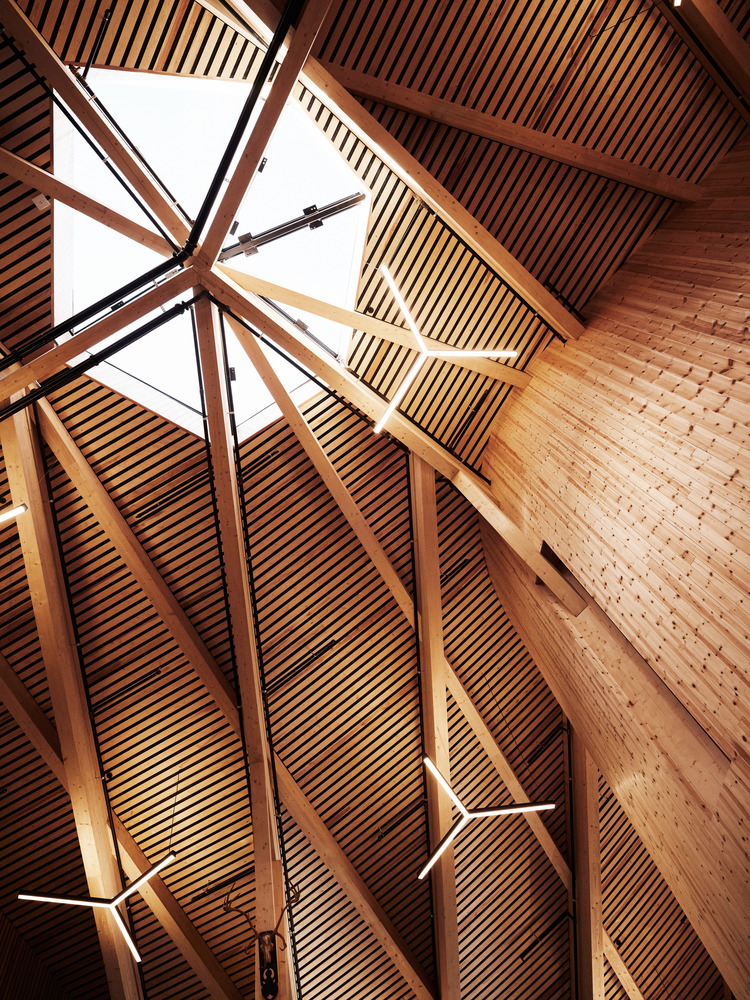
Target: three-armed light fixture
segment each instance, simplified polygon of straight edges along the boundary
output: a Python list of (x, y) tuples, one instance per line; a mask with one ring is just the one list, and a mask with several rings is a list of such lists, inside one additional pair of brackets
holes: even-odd
[(385, 265), (381, 265), (380, 269), (413, 334), (419, 354), (403, 379), (383, 414), (374, 427), (374, 432), (379, 434), (388, 419), (397, 407), (416, 378), (427, 359), (432, 357), (443, 358), (450, 360), (455, 359), (478, 357), (485, 358), (510, 358), (518, 356), (515, 350), (465, 350), (453, 347), (437, 348), (429, 348), (425, 340), (420, 333), (390, 273)]
[(177, 856), (171, 851), (164, 859), (153, 866), (140, 876), (129, 886), (112, 899), (108, 900), (99, 898), (81, 898), (62, 896), (54, 896), (19, 893), (19, 899), (43, 902), (85, 906), (109, 909), (115, 921), (131, 951), (136, 962), (141, 963), (141, 957), (116, 907), (160, 871)]
[(438, 769), (429, 758), (425, 756), (423, 760), (426, 767), (435, 777), (459, 811), (460, 817), (442, 839), (419, 874), (418, 878), (423, 879), (466, 824), (472, 819), (548, 810), (555, 808), (555, 803), (551, 802), (531, 803), (515, 803), (511, 805), (487, 809), (469, 810), (465, 807)]
[(14, 519), (23, 513), (27, 510), (27, 505), (23, 503), (13, 507), (0, 509), (0, 523)]

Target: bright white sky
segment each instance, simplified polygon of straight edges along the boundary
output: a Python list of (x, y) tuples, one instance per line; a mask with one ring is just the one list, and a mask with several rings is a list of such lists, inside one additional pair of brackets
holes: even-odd
[[(189, 215), (196, 216), (247, 95), (250, 85), (97, 69), (87, 78), (94, 91)], [(324, 205), (362, 190), (360, 181), (293, 101), (283, 114), (266, 155), (266, 167), (255, 178), (239, 212), (237, 234), (226, 241), (227, 246), (244, 233), (256, 234), (299, 216), (308, 205)], [(368, 206), (366, 201), (313, 230), (306, 229), (266, 245), (251, 257), (237, 256), (228, 264), (335, 304), (353, 308), (365, 237)], [(201, 421), (193, 411), (201, 409), (190, 318), (186, 313), (90, 371), (91, 375), (195, 432), (202, 433)], [(158, 264), (163, 258), (101, 225), (55, 203), (56, 323)], [(148, 225), (135, 204), (73, 129), (56, 118), (55, 173), (99, 200)], [(228, 332), (229, 365), (235, 367), (237, 379), (232, 385), (237, 422), (243, 439), (279, 414), (244, 353)], [(344, 356), (351, 331), (290, 309), (291, 314), (304, 320), (316, 337)], [(311, 394), (315, 386), (270, 351), (277, 372), (298, 401)], [(162, 390), (157, 394), (143, 382)]]

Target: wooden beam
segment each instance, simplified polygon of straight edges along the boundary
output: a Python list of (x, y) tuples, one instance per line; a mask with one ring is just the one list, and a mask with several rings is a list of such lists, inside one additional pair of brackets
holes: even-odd
[[(140, 888), (140, 894), (212, 997), (222, 1000), (243, 1000), (240, 994), (158, 873)], [(57, 732), (7, 660), (0, 653), (0, 699), (63, 787), (68, 792), (68, 784)], [(150, 867), (151, 863), (114, 812), (113, 823), (126, 875), (131, 882)]]
[[(45, 664), (80, 848), (90, 895), (112, 899), (121, 889), (94, 734), (91, 724), (52, 516), (40, 446), (30, 410), (26, 409), (0, 424), (0, 438), (13, 505), (26, 504), (27, 509), (17, 524), (42, 655)], [(112, 1000), (143, 1000), (140, 982), (132, 955), (110, 911), (96, 908), (94, 914)]]
[[(299, 330), (284, 322), (264, 302), (252, 298), (227, 277), (201, 269), (201, 278), (205, 287), (223, 304), (245, 319), (303, 365), (374, 420), (381, 416), (387, 405), (375, 392), (359, 381), (311, 340), (302, 336)], [(394, 413), (389, 419), (389, 432), (446, 478), (451, 479), (456, 487), (512, 546), (534, 570), (572, 614), (579, 614), (587, 604), (550, 564), (545, 560), (534, 546), (498, 507), (479, 478), (466, 470), (455, 458), (399, 413)]]
[(604, 953), (613, 971), (616, 975), (625, 992), (630, 1000), (645, 1000), (641, 992), (618, 952), (615, 946), (607, 936), (604, 941)]
[(165, 256), (171, 255), (172, 249), (163, 237), (125, 216), (92, 198), (73, 186), (64, 182), (49, 172), (0, 147), (0, 170), (26, 185), (34, 191), (38, 191), (86, 215), (92, 219)]
[(31, 62), (114, 163), (154, 214), (181, 246), (188, 237), (187, 225), (175, 207), (128, 146), (115, 132), (107, 119), (90, 99), (73, 71), (63, 64), (34, 25), (12, 0), (0, 0), (0, 20)]
[[(446, 660), (446, 673), (448, 690), (477, 737), (478, 741), (514, 800), (521, 802), (526, 802), (531, 800), (512, 768), (507, 759), (498, 746), (490, 730), (451, 665)], [(522, 815), (536, 836), (541, 846), (564, 885), (569, 895), (573, 894), (573, 881), (571, 871), (538, 813), (527, 812)]]
[(498, 118), (425, 93), (360, 72), (324, 62), (323, 67), (350, 93), (433, 121), (446, 126), (476, 135), (602, 176), (676, 201), (692, 202), (701, 198), (702, 190), (699, 186), (662, 173), (539, 131)]
[(700, 43), (716, 63), (726, 74), (745, 103), (746, 108), (750, 108), (750, 48), (719, 5), (715, 0), (683, 0), (678, 10), (674, 11), (675, 17), (684, 21), (697, 37)]
[(102, 485), (94, 471), (49, 402), (45, 400), (37, 404), (41, 431), (47, 443), (77, 492), (88, 507), (179, 646), (186, 658), (199, 673), (204, 684), (224, 715), (231, 720), (237, 713), (235, 696), (231, 686), (177, 600), (149, 557), (126, 520)]
[(747, 124), (750, 125), (750, 105), (739, 96), (720, 66), (716, 64), (707, 51), (697, 38), (694, 30), (689, 29), (682, 13), (682, 6), (675, 8), (672, 0), (658, 0), (657, 6), (664, 18), (668, 21), (675, 33), (694, 56), (706, 73)]
[(69, 339), (21, 365), (9, 369), (0, 379), (0, 406), (8, 402), (13, 394), (45, 379), (65, 367), (66, 363), (102, 341), (124, 329), (128, 325), (141, 319), (150, 312), (187, 290), (194, 280), (188, 270), (182, 270), (173, 276)]
[(218, 256), (224, 241), (260, 163), (287, 101), (291, 94), (325, 17), (331, 0), (307, 0), (291, 43), (273, 81), (269, 95), (264, 102), (259, 115), (236, 165), (199, 253), (199, 259), (205, 264), (212, 265)]
[[(231, 426), (225, 358), (218, 310), (204, 294), (194, 306), (210, 444), (210, 450), (235, 659), (240, 695), (244, 739), (250, 787), (255, 885), (255, 923), (260, 933), (276, 926), (276, 901), (280, 894), (277, 886), (279, 853), (274, 792), (270, 769), (270, 753), (266, 736), (266, 720), (261, 690), (260, 669), (248, 570), (243, 517)], [(285, 998), (289, 981), (288, 970), (279, 971), (280, 994)], [(260, 994), (259, 961), (256, 961), (256, 994)], [(279, 964), (285, 966), (280, 948)]]
[(526, 268), (514, 257), (413, 157), (316, 60), (310, 58), (303, 74), (303, 83), (408, 186), (492, 270), (498, 274), (551, 328), (566, 338), (578, 339), (585, 329)]
[(602, 900), (599, 813), (598, 770), (577, 732), (572, 733), (572, 786), (574, 849), (576, 878), (576, 908), (578, 964), (578, 987), (580, 1000), (604, 1000), (604, 939), (602, 921)]
[[(434, 469), (417, 456), (410, 454), (411, 502), (419, 625), (420, 672), (424, 751), (444, 777), (450, 782), (450, 757), (446, 689), (446, 681), (437, 512)], [(454, 850), (451, 844), (434, 866), (431, 873), (434, 897), (433, 920), (437, 950), (438, 987), (440, 997), (460, 997), (461, 984), (458, 942), (458, 921)], [(427, 779), (428, 818), (431, 850), (435, 850), (453, 824), (453, 804), (430, 774)]]
[(276, 770), (280, 793), (285, 805), (298, 827), (346, 894), (381, 946), (413, 992), (418, 1000), (435, 1000), (433, 986), (402, 938), (320, 817), (277, 755), (276, 760)]
[[(327, 303), (266, 280), (223, 265), (218, 265), (219, 270), (245, 290), (352, 328), (378, 337), (389, 342), (414, 350), (414, 337), (407, 329), (361, 313)], [(454, 358), (449, 356), (440, 359), (505, 383), (524, 388), (531, 380), (530, 374), (488, 358), (468, 358), (459, 356)], [(450, 350), (450, 345), (436, 339), (422, 336), (429, 350)]]
[(298, 408), (276, 374), (256, 338), (229, 316), (229, 324), (272, 396), (301, 445), (361, 543), (407, 619), (413, 625), (414, 609), (412, 600), (376, 536)]

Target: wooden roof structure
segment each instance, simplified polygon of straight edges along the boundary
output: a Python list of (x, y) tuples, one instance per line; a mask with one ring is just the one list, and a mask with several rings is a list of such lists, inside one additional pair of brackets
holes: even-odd
[[(19, 1000), (232, 1000), (262, 996), (255, 932), (278, 927), (279, 997), (306, 1000), (491, 1000), (745, 1000), (750, 997), (749, 714), (750, 378), (747, 293), (750, 264), (750, 4), (736, 0), (582, 0), (578, 3), (308, 0), (277, 9), (271, 0), (112, 0), (0, 0), (0, 217), (3, 263), (0, 393), (0, 509), (25, 503), (25, 513), (0, 524), (0, 725), (1, 761), (0, 991)], [(355, 172), (371, 205), (354, 311), (242, 274), (216, 261), (283, 108), (295, 101)], [(187, 218), (85, 82), (88, 65), (245, 82), (248, 112), (196, 219)], [(72, 361), (127, 328), (153, 338), (174, 313), (192, 312), (206, 436), (202, 439), (100, 383)], [(160, 267), (128, 285), (114, 274), (109, 297), (54, 327), (54, 203), (64, 203), (162, 255)], [(54, 102), (86, 133), (140, 206), (126, 217), (55, 176), (52, 136)], [(235, 333), (283, 415), (244, 441), (236, 435), (224, 332)], [(423, 881), (416, 874), (458, 816), (422, 764), (428, 754), (470, 809), (552, 800), (555, 810), (469, 822)], [(127, 898), (120, 915), (143, 960), (136, 964), (110, 911), (17, 899), (19, 893), (112, 899), (174, 848), (176, 859)], [(420, 371), (380, 434), (372, 433), (420, 352), (380, 268), (387, 263), (430, 352)], [(351, 326), (348, 357), (336, 358), (290, 318), (297, 309)], [(274, 374), (276, 354), (310, 374), (320, 391), (298, 406)]]

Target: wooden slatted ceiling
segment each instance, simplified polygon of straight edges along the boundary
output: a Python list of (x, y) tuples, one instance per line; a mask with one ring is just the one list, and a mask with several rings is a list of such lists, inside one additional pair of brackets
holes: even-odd
[[(438, 13), (430, 7), (409, 8), (384, 0), (379, 5), (344, 4), (318, 51), (322, 60), (377, 76), (647, 166), (662, 169), (685, 179), (699, 179), (712, 161), (729, 147), (742, 129), (739, 120), (655, 7), (629, 0), (607, 4), (538, 5), (533, 3), (449, 4)], [(670, 203), (649, 195), (366, 101), (364, 106), (542, 282), (546, 281), (580, 310), (601, 283), (666, 212)]]
[[(602, 862), (603, 924), (646, 1000), (663, 996), (684, 997), (689, 996), (695, 1000), (722, 1000), (724, 993), (722, 979), (620, 807), (605, 780), (600, 777), (599, 789)], [(605, 994), (608, 1000), (616, 1000), (621, 995), (611, 980)]]
[[(184, 0), (167, 0), (156, 4), (147, 0), (121, 1), (110, 5), (112, 16), (106, 29), (95, 65), (238, 80), (252, 79), (260, 57), (257, 47), (245, 40), (198, 4)], [(97, 10), (94, 0), (80, 0), (62, 5), (45, 0), (31, 0), (22, 7), (60, 57), (71, 63), (85, 64), (90, 55), (105, 8)]]

